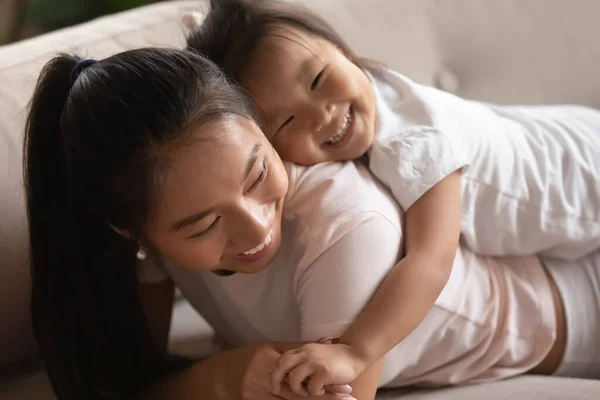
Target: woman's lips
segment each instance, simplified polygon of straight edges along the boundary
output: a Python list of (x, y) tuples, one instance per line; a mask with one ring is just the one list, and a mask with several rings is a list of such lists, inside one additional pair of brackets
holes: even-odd
[(246, 251), (233, 257), (233, 258), (237, 260), (249, 262), (258, 260), (268, 255), (273, 248), (275, 240), (274, 239), (274, 234), (273, 230), (270, 230), (268, 235), (263, 241), (263, 242), (253, 248)]

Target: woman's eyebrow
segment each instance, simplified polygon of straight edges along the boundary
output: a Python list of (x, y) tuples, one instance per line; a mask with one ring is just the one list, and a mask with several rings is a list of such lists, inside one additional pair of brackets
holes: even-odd
[[(176, 222), (171, 226), (170, 230), (175, 232), (179, 231), (186, 226), (191, 225), (199, 221), (214, 211), (214, 209), (212, 208), (188, 216)], [(261, 143), (256, 143), (252, 148), (249, 154), (247, 163), (244, 175), (242, 182), (248, 177), (258, 158), (258, 156), (262, 147)]]
[(213, 212), (213, 209), (209, 209), (191, 215), (184, 218), (176, 222), (171, 226), (170, 231), (173, 232), (177, 232), (186, 226), (191, 225), (199, 221), (209, 214)]
[(244, 175), (242, 182), (246, 180), (248, 177), (258, 158), (259, 153), (262, 147), (261, 143), (256, 143), (251, 150), (248, 159)]

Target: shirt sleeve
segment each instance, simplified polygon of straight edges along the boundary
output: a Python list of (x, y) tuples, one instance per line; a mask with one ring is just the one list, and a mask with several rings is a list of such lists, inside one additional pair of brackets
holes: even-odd
[(381, 181), (389, 187), (402, 208), (406, 211), (424, 194), (439, 182), (454, 172), (467, 166), (468, 161), (463, 151), (459, 147), (456, 139), (438, 129), (430, 127), (414, 127), (402, 133), (374, 146), (370, 156), (370, 169)]
[(314, 340), (327, 336), (339, 337), (346, 329), (370, 299), (388, 272), (397, 263), (401, 249), (401, 234), (396, 225), (380, 214), (374, 212), (372, 217), (367, 219), (346, 234), (327, 250), (308, 267), (300, 278), (297, 292), (301, 319), (301, 332), (302, 340)]

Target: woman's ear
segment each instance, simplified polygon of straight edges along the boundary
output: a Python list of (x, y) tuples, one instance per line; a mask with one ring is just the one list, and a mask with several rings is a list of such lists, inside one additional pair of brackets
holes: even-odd
[(117, 233), (127, 239), (132, 239), (132, 235), (127, 231), (116, 227), (113, 225), (109, 223), (110, 228)]

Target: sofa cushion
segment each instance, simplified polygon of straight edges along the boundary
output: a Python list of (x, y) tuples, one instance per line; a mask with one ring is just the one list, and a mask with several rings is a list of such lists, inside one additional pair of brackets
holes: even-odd
[[(466, 97), (503, 103), (546, 103), (569, 102), (600, 107), (600, 75), (596, 71), (600, 61), (600, 41), (595, 40), (600, 30), (595, 18), (600, 13), (600, 2), (551, 0), (540, 2), (511, 2), (504, 0), (447, 0), (443, 1), (407, 0), (296, 0), (315, 9), (333, 24), (358, 54), (382, 61), (422, 83), (431, 84)], [(35, 355), (29, 320), (29, 276), (27, 260), (27, 239), (21, 176), (21, 150), (25, 111), (41, 66), (57, 51), (79, 50), (84, 55), (100, 58), (125, 49), (146, 46), (183, 46), (184, 38), (180, 17), (185, 10), (203, 9), (206, 0), (161, 3), (95, 21), (0, 48), (0, 367)], [(586, 393), (600, 393), (599, 383), (551, 378), (524, 377), (512, 381), (433, 392), (417, 392), (406, 399), (499, 398), (506, 393), (516, 399), (553, 398), (586, 398)], [(192, 319), (193, 312), (177, 310), (173, 330), (174, 343), (171, 348), (187, 353), (193, 353), (208, 345), (204, 337), (197, 339), (198, 331), (209, 333), (202, 321)], [(0, 397), (4, 399), (21, 398), (51, 398), (42, 371), (12, 379), (0, 379)], [(23, 383), (33, 389), (29, 392), (22, 392)]]
[[(377, 396), (377, 400), (529, 400), (597, 400), (600, 392), (600, 382), (596, 381), (538, 376), (524, 376), (498, 382), (441, 389), (423, 390), (392, 390), (380, 391)], [(52, 393), (48, 380), (43, 370), (37, 370), (11, 379), (0, 381), (0, 397), (4, 400), (20, 400), (24, 399), (47, 400), (57, 400)]]
[[(591, 89), (600, 87), (600, 74), (596, 73), (600, 58), (600, 41), (592, 40), (598, 33), (595, 17), (600, 11), (600, 2), (576, 2), (567, 4), (560, 0), (547, 0), (543, 8), (536, 2), (517, 3), (500, 0), (449, 0), (444, 2), (392, 0), (296, 0), (315, 9), (333, 24), (358, 54), (382, 61), (422, 83), (431, 84), (466, 97), (505, 103), (545, 103), (570, 102), (600, 107), (600, 91)], [(98, 58), (133, 47), (150, 46), (183, 46), (184, 40), (181, 16), (185, 10), (203, 10), (206, 0), (161, 3), (113, 16), (105, 17), (83, 25), (59, 31), (0, 48), (0, 159), (3, 163), (0, 169), (0, 269), (0, 313), (3, 321), (12, 321), (0, 327), (0, 366), (33, 353), (28, 312), (28, 295), (27, 242), (21, 173), (21, 146), (26, 106), (41, 67), (55, 52), (78, 49), (82, 54)]]

